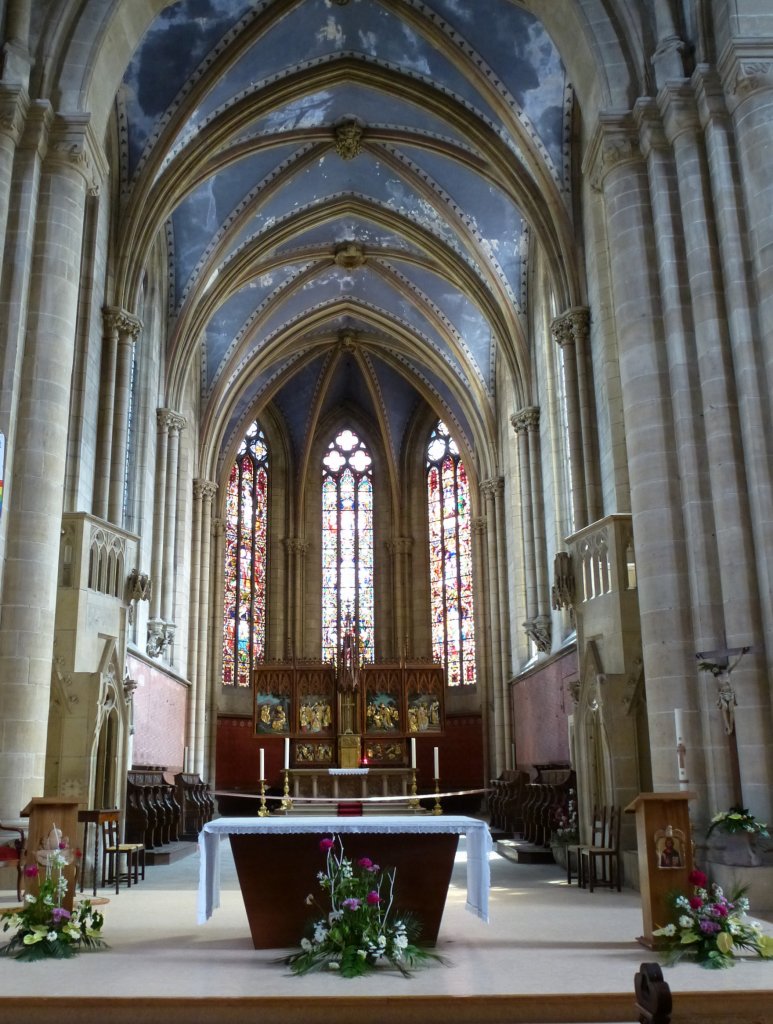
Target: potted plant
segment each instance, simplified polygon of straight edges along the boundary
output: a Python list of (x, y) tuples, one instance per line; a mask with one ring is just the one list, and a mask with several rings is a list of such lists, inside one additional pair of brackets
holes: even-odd
[(734, 806), (728, 810), (717, 814), (711, 819), (706, 835), (708, 840), (713, 836), (710, 846), (710, 859), (716, 863), (739, 866), (758, 866), (762, 861), (761, 854), (757, 848), (756, 841), (758, 837), (768, 837), (767, 825), (754, 817), (746, 807)]

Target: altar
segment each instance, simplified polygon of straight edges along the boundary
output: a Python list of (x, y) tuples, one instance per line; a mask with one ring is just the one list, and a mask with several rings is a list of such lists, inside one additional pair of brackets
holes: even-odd
[(341, 835), (346, 856), (353, 858), (368, 856), (386, 868), (396, 868), (395, 888), (400, 909), (414, 913), (422, 924), (421, 942), (436, 943), (460, 834), (466, 837), (467, 875), (467, 909), (488, 922), (489, 854), (492, 845), (487, 823), (465, 816), (372, 815), (367, 817), (343, 818), (328, 815), (311, 817), (221, 818), (207, 823), (199, 836), (200, 868), (198, 899), (198, 921), (203, 924), (220, 904), (220, 842), (226, 834), (230, 839), (254, 948), (290, 948), (298, 946), (311, 912), (305, 897), (318, 891), (317, 872), (325, 867), (318, 841), (333, 835)]

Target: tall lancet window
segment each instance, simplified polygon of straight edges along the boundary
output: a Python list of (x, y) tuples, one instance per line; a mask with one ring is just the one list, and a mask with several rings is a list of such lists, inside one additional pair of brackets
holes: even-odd
[(458, 449), (443, 421), (439, 421), (431, 434), (427, 450), (427, 467), (432, 633), (433, 655), (446, 668), (446, 678), (448, 686), (470, 686), (476, 683), (469, 482)]
[(222, 681), (224, 685), (250, 686), (253, 666), (265, 658), (269, 459), (265, 438), (257, 423), (253, 422), (242, 442), (230, 475), (226, 498), (225, 521), (225, 584)]
[(372, 660), (374, 655), (373, 532), (373, 498), (372, 459), (365, 445), (352, 430), (345, 429), (329, 445), (322, 462), (322, 653), (324, 660), (337, 663), (345, 632), (347, 615), (351, 617), (359, 662)]

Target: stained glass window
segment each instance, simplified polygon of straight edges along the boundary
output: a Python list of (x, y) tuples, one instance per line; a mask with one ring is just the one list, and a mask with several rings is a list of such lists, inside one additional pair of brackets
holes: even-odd
[(429, 526), (432, 640), (434, 657), (445, 666), (448, 686), (474, 685), (476, 681), (469, 482), (458, 449), (445, 424), (440, 420), (430, 436), (427, 453), (428, 512)]
[(374, 655), (373, 538), (373, 502), (372, 459), (364, 443), (351, 430), (345, 429), (330, 444), (322, 461), (322, 654), (324, 660), (337, 663), (343, 639), (347, 614), (351, 617), (360, 662), (372, 660)]
[(225, 519), (225, 585), (223, 647), (223, 685), (250, 686), (253, 665), (265, 658), (268, 512), (268, 454), (265, 437), (255, 421), (245, 435), (230, 474), (226, 498)]

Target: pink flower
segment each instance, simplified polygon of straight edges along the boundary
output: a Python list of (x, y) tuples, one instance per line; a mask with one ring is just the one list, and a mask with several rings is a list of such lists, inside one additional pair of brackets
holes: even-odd
[(705, 888), (708, 880), (706, 875), (701, 870), (696, 869), (690, 872), (689, 879), (690, 883), (701, 888)]
[(360, 905), (360, 899), (353, 897), (351, 897), (344, 900), (342, 904), (345, 909), (352, 911), (359, 909)]
[(359, 867), (368, 870), (372, 869), (373, 863), (367, 856), (362, 858), (358, 859), (357, 863)]
[(334, 844), (334, 840), (327, 838), (323, 838), (319, 843), (319, 848), (321, 852), (326, 853), (333, 848)]
[(366, 899), (369, 905), (376, 905), (382, 901), (382, 898), (376, 890), (368, 892)]
[(30, 864), (25, 865), (24, 872), (25, 876), (30, 878), (38, 876), (39, 870), (36, 864)]
[(66, 909), (62, 907), (55, 907), (52, 911), (52, 919), (54, 923), (59, 923), (63, 920), (68, 920), (71, 916), (70, 912)]
[(703, 905), (703, 900), (697, 896), (692, 896), (689, 900), (690, 907), (694, 910), (700, 909)]
[(716, 904), (713, 908), (714, 913), (722, 917), (728, 917), (728, 911), (727, 907), (723, 904)]

